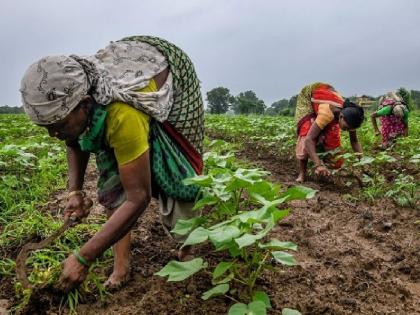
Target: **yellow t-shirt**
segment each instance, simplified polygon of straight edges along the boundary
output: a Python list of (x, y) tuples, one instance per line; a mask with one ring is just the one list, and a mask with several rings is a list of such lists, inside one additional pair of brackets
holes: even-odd
[(325, 128), (328, 124), (334, 120), (334, 115), (331, 109), (330, 110), (330, 105), (325, 103), (321, 103), (320, 105), (319, 103), (317, 118), (316, 116), (315, 122), (321, 130)]
[[(118, 165), (124, 165), (136, 159), (149, 149), (149, 131), (150, 117), (146, 114), (125, 103), (119, 102), (115, 102), (106, 107), (107, 112), (105, 136), (106, 142), (114, 151), (114, 152)], [(155, 81), (151, 78), (149, 85), (138, 91), (141, 92), (153, 92), (157, 91), (157, 86)]]

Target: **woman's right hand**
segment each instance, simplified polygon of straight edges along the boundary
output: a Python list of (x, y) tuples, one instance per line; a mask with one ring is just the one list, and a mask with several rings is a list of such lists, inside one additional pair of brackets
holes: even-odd
[(64, 212), (64, 219), (65, 221), (71, 218), (75, 219), (75, 221), (79, 221), (84, 218), (88, 216), (90, 212), (89, 210), (92, 205), (92, 201), (88, 198), (85, 199), (82, 195), (76, 194), (77, 195), (70, 196), (68, 199)]
[(318, 176), (324, 176), (329, 177), (331, 174), (329, 170), (323, 165), (320, 165), (315, 168), (315, 174)]

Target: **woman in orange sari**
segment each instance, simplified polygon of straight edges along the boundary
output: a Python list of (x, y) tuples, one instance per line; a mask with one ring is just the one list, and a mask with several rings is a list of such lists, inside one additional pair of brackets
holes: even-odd
[[(364, 119), (364, 112), (362, 108), (353, 103), (348, 100), (344, 101), (343, 97), (330, 85), (325, 83), (314, 83), (303, 88), (298, 96), (295, 117), (297, 124), (297, 134), (296, 157), (299, 162), (299, 174), (296, 182), (304, 182), (306, 177), (308, 157), (315, 163), (315, 174), (322, 176), (329, 176), (330, 172), (327, 167), (337, 169), (342, 166), (343, 160), (334, 158), (341, 149), (340, 130), (344, 130), (349, 131), (351, 144), (354, 152), (363, 152), (357, 138), (356, 129), (360, 127)], [(317, 149), (322, 152), (329, 152), (322, 161), (317, 154)]]

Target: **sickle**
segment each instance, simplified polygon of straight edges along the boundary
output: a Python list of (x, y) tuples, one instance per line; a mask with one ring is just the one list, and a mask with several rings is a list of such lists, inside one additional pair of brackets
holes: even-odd
[[(50, 236), (39, 242), (33, 242), (25, 244), (21, 249), (16, 259), (16, 274), (17, 278), (25, 289), (31, 288), (27, 275), (26, 271), (26, 267), (25, 263), (30, 252), (41, 249), (49, 245), (66, 231), (70, 227), (77, 225), (80, 221), (73, 217), (69, 217), (69, 218), (65, 220), (62, 226)], [(86, 211), (90, 209), (93, 205), (93, 201), (89, 198), (84, 201), (83, 210)]]

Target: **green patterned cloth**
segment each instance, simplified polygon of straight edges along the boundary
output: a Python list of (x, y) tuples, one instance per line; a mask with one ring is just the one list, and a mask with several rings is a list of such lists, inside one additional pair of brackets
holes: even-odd
[(148, 36), (133, 36), (131, 37), (123, 38), (122, 41), (126, 41), (131, 40), (145, 42), (157, 48), (166, 58), (169, 64), (170, 70), (173, 76), (174, 92), (174, 101), (169, 115), (168, 120), (175, 128), (179, 132), (201, 153), (203, 148), (204, 130), (204, 108), (200, 88), (200, 84), (193, 65), (190, 59), (181, 49), (165, 40), (156, 37)]
[(83, 134), (79, 136), (79, 144), (82, 151), (89, 152), (97, 152), (103, 146), (103, 142), (105, 131), (105, 121), (107, 114), (105, 107), (101, 106), (95, 106), (91, 115), (90, 122), (89, 120), (88, 126)]
[(185, 185), (182, 181), (186, 178), (195, 176), (196, 174), (189, 162), (182, 153), (177, 146), (164, 131), (157, 121), (153, 120), (151, 124), (151, 155), (152, 177), (155, 185), (168, 196), (177, 200), (186, 201), (194, 201), (199, 190), (199, 186), (193, 185)]

